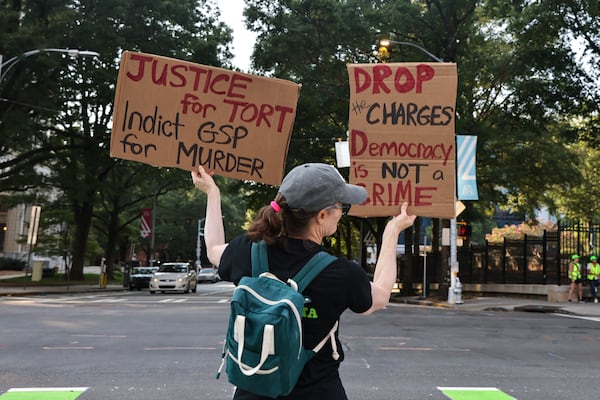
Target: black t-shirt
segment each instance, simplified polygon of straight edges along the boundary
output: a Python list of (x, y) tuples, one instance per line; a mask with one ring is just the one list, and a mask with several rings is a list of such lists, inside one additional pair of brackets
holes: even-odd
[[(313, 348), (325, 337), (347, 308), (358, 314), (367, 311), (372, 305), (371, 289), (368, 277), (361, 267), (355, 263), (339, 257), (325, 268), (311, 283), (303, 293), (309, 301), (305, 306), (303, 318), (303, 340), (305, 348)], [(319, 399), (334, 400), (330, 390), (336, 380), (339, 384), (338, 367), (343, 358), (343, 351), (336, 332), (337, 349), (341, 357), (337, 361), (332, 358), (332, 347), (330, 341), (306, 365), (292, 394), (285, 398)], [(312, 242), (296, 239), (288, 239), (285, 247), (282, 242), (270, 245), (267, 250), (270, 272), (284, 281), (294, 276), (316, 252), (324, 250), (322, 246)], [(252, 276), (251, 255), (251, 242), (245, 234), (232, 240), (223, 253), (219, 267), (219, 274), (222, 279), (237, 285), (242, 276)], [(234, 398), (245, 399), (262, 399), (246, 393)]]

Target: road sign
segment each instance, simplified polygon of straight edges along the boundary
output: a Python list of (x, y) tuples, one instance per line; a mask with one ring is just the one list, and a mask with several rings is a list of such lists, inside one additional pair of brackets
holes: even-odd
[(466, 206), (460, 201), (456, 201), (455, 206), (456, 213), (455, 217), (458, 217), (466, 208)]

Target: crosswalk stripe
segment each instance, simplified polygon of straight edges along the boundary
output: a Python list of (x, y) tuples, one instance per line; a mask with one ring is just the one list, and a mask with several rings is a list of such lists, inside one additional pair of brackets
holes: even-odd
[(48, 307), (69, 306), (80, 304), (152, 304), (161, 303), (165, 304), (169, 303), (186, 304), (223, 304), (228, 303), (231, 299), (220, 296), (209, 296), (203, 295), (181, 298), (164, 298), (153, 296), (143, 297), (121, 297), (87, 298), (77, 297), (37, 298), (31, 297), (9, 298), (0, 298), (0, 303), (20, 305), (35, 305)]
[(94, 300), (91, 302), (98, 303), (116, 303), (126, 301), (126, 299), (116, 298), (103, 298), (105, 299), (100, 299)]
[(510, 396), (498, 389), (493, 387), (438, 387), (439, 390), (452, 400), (518, 400), (515, 398)]
[(562, 317), (573, 318), (587, 320), (591, 321), (600, 322), (600, 317), (596, 317), (577, 315), (573, 315), (556, 313), (554, 315)]
[[(74, 400), (87, 390), (89, 387), (49, 387), (45, 388), (41, 387), (33, 387), (31, 388), (12, 388), (0, 396), (0, 400), (37, 400), (41, 399), (48, 400)], [(508, 395), (495, 387), (438, 387), (438, 389), (451, 400), (518, 400)], [(214, 348), (194, 347), (166, 347), (162, 348), (146, 348), (143, 350), (214, 350)]]
[(89, 388), (85, 387), (76, 387), (70, 388), (66, 387), (62, 388), (12, 388), (2, 395), (0, 395), (0, 400), (37, 400), (41, 399), (48, 400), (74, 400)]

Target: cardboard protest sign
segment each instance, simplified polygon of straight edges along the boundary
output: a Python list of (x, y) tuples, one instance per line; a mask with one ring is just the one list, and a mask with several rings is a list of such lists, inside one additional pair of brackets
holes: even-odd
[(409, 203), (409, 213), (424, 216), (443, 218), (454, 218), (455, 196), (455, 110), (457, 83), (456, 63), (382, 63), (378, 64), (349, 64), (350, 100), (349, 134), (350, 152), (350, 182), (365, 187), (368, 193), (368, 198), (364, 205), (352, 207), (350, 214), (360, 216), (384, 216), (397, 215), (404, 200)]
[(256, 76), (144, 53), (126, 52), (122, 56), (116, 90), (110, 153), (114, 157), (141, 162), (156, 166), (174, 167), (186, 170), (196, 170), (199, 164), (221, 176), (279, 185), (282, 180), (290, 137), (295, 117), (300, 85), (284, 80)]

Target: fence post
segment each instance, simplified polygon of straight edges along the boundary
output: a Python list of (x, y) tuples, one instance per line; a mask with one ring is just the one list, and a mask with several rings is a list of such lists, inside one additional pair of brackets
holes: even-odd
[(506, 237), (504, 237), (503, 240), (503, 245), (502, 264), (502, 284), (506, 284), (506, 258), (507, 260), (506, 253), (506, 247), (507, 249), (506, 241)]
[(484, 284), (487, 284), (487, 276), (489, 261), (489, 243), (487, 239), (485, 241), (485, 250), (484, 254), (485, 256), (485, 260), (483, 264), (483, 274), (482, 279)]
[(557, 234), (558, 234), (557, 247), (557, 269), (558, 267), (557, 276), (557, 285), (560, 286), (561, 284), (562, 262), (562, 250), (561, 245), (562, 239), (561, 241), (562, 235), (561, 231), (562, 226), (560, 220), (557, 225), (558, 225)]
[(543, 232), (542, 247), (543, 245), (542, 256), (542, 264), (543, 280), (543, 284), (546, 285), (547, 283), (547, 265), (546, 267), (547, 259), (547, 232), (545, 229)]
[(524, 234), (523, 247), (523, 261), (522, 265), (523, 271), (523, 284), (527, 284), (527, 234)]

